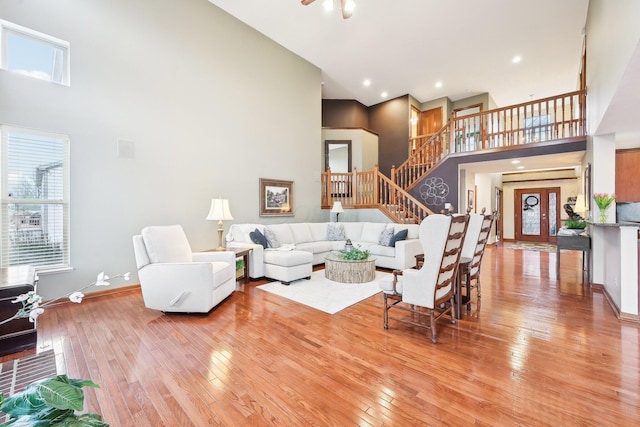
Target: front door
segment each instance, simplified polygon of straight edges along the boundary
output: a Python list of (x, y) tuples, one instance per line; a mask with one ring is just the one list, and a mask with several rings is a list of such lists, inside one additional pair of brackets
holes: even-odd
[(560, 192), (560, 187), (555, 187), (551, 188), (541, 188), (519, 189), (515, 190), (515, 236), (516, 240), (526, 241), (555, 243), (560, 220), (559, 202)]

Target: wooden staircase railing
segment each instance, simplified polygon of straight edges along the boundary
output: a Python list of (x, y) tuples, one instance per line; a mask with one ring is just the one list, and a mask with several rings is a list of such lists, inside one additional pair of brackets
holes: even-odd
[(408, 191), (427, 174), (429, 170), (450, 153), (472, 152), (481, 150), (506, 147), (586, 136), (586, 89), (510, 106), (458, 117), (451, 117), (450, 122), (432, 137), (420, 136), (410, 139), (410, 146), (416, 148), (405, 162), (392, 170), (391, 178), (398, 185)]
[(392, 180), (402, 188), (409, 190), (413, 184), (420, 180), (423, 175), (450, 153), (450, 129), (449, 125), (445, 125), (438, 132), (431, 136), (420, 136), (410, 139), (416, 148), (407, 160), (401, 164), (398, 168), (392, 167), (391, 174)]
[(422, 219), (433, 212), (379, 171), (377, 167), (371, 171), (359, 172), (355, 170), (350, 173), (334, 173), (329, 170), (321, 174), (322, 208), (331, 208), (334, 201), (340, 201), (345, 208), (378, 208), (393, 221), (399, 223), (420, 223)]

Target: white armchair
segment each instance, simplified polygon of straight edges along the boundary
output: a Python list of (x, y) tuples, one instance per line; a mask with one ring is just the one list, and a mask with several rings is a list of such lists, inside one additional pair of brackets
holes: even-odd
[[(451, 216), (434, 214), (429, 216), (422, 221), (419, 231), (419, 236), (424, 252), (424, 263), (419, 270), (413, 269), (395, 270), (393, 280), (380, 281), (380, 286), (384, 293), (384, 328), (388, 330), (388, 320), (392, 319), (430, 329), (433, 343), (437, 342), (436, 321), (445, 314), (449, 313), (452, 323), (456, 323), (453, 312), (455, 284), (460, 255), (469, 219), (469, 215), (459, 215)], [(409, 317), (391, 317), (388, 312), (393, 308), (411, 313)], [(429, 315), (429, 324), (420, 321), (420, 316)]]
[(133, 245), (144, 302), (146, 307), (166, 312), (208, 312), (233, 292), (236, 286), (235, 271), (235, 253), (228, 251), (193, 253), (181, 225), (144, 227), (140, 235), (133, 236)]

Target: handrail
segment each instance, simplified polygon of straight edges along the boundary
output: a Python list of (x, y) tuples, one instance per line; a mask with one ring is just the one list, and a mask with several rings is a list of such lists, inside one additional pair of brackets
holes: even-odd
[(458, 117), (451, 117), (449, 121), (441, 130), (431, 137), (420, 136), (410, 139), (410, 146), (416, 148), (405, 162), (396, 168), (392, 168), (391, 179), (403, 188), (408, 190), (426, 174), (429, 170), (449, 153), (469, 152), (556, 140), (586, 135), (586, 89), (573, 92)]
[(330, 169), (321, 173), (321, 180), (322, 208), (331, 208), (334, 201), (340, 201), (345, 208), (378, 208), (396, 223), (418, 223), (425, 217), (433, 212), (391, 180), (379, 171), (377, 165), (372, 171), (341, 173), (333, 173)]
[(447, 124), (437, 132), (431, 136), (419, 136), (411, 139), (412, 147), (415, 142), (416, 148), (405, 162), (402, 163), (398, 168), (392, 167), (391, 174), (392, 180), (401, 187), (405, 189), (410, 189), (411, 185), (420, 179), (426, 172), (432, 168), (447, 155), (449, 154), (450, 142), (450, 129)]

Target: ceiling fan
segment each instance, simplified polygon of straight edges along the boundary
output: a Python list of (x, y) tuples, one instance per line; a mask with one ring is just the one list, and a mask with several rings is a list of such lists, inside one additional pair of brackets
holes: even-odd
[[(341, 9), (342, 11), (342, 15), (343, 19), (347, 19), (351, 17), (355, 6), (354, 0), (340, 0)], [(323, 5), (327, 11), (333, 10), (333, 0), (324, 0)], [(308, 5), (314, 2), (316, 0), (301, 0), (302, 5)]]

